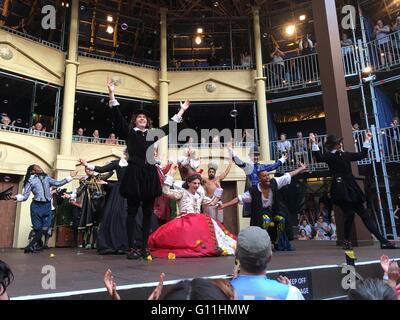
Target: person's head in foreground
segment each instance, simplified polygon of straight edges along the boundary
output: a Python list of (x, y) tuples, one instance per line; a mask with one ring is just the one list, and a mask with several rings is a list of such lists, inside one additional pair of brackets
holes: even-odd
[(160, 300), (233, 300), (235, 296), (233, 288), (228, 281), (224, 280), (207, 279), (198, 278), (191, 280), (185, 280), (178, 283), (168, 290), (162, 295)]
[(0, 300), (9, 300), (9, 297), (6, 291), (7, 287), (11, 284), (14, 279), (13, 273), (12, 272), (10, 268), (4, 261), (0, 260)]
[(398, 300), (396, 293), (390, 286), (383, 281), (378, 279), (367, 279), (358, 281), (356, 285), (356, 289), (349, 290), (348, 299), (351, 300)]
[(240, 262), (241, 273), (264, 275), (267, 269), (267, 265), (272, 256), (272, 245), (267, 231), (258, 227), (252, 226), (241, 231), (238, 236), (236, 255), (236, 257)]

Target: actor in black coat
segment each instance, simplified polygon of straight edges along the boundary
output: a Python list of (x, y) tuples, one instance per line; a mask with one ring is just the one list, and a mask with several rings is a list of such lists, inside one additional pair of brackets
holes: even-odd
[[(127, 199), (128, 209), (127, 223), (128, 239), (128, 244), (131, 249), (127, 256), (130, 259), (146, 258), (149, 254), (147, 244), (151, 226), (151, 220), (153, 209), (155, 199), (162, 194), (161, 186), (154, 158), (154, 144), (158, 138), (151, 138), (148, 130), (151, 126), (150, 114), (146, 110), (141, 110), (134, 115), (130, 125), (124, 118), (118, 107), (119, 104), (114, 95), (115, 87), (113, 81), (109, 81), (108, 85), (110, 101), (109, 103), (112, 111), (115, 128), (119, 131), (119, 137), (126, 140), (127, 147), (129, 155), (128, 165), (120, 187), (121, 195)], [(143, 240), (142, 248), (136, 248), (134, 243), (136, 226), (135, 218), (141, 205), (143, 213), (143, 222), (142, 226)], [(171, 119), (176, 122), (181, 122), (183, 113), (189, 108), (190, 103), (187, 99), (185, 103), (181, 103), (181, 110)], [(167, 135), (169, 132), (169, 124), (159, 128)]]
[(331, 195), (333, 203), (339, 207), (343, 212), (345, 221), (344, 230), (344, 249), (353, 249), (349, 238), (354, 221), (355, 213), (359, 215), (367, 228), (381, 243), (381, 247), (386, 249), (395, 248), (395, 245), (383, 237), (379, 231), (374, 221), (363, 204), (366, 200), (365, 195), (357, 183), (355, 178), (352, 173), (351, 162), (360, 161), (368, 157), (368, 152), (371, 147), (372, 133), (367, 133), (363, 147), (361, 152), (346, 152), (342, 150), (342, 139), (332, 135), (328, 135), (325, 147), (327, 151), (323, 154), (320, 150), (316, 142), (316, 138), (314, 134), (310, 134), (310, 139), (312, 146), (313, 155), (318, 162), (325, 162), (328, 166), (332, 175)]

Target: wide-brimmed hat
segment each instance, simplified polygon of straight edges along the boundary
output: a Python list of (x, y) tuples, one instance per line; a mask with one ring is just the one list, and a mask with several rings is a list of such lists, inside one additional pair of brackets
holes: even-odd
[(151, 119), (154, 119), (154, 115), (149, 111), (144, 109), (142, 109), (134, 111), (133, 115), (136, 117), (140, 114), (142, 114)]
[(256, 146), (252, 146), (249, 151), (249, 155), (260, 155), (260, 152), (258, 146), (254, 145)]
[(325, 143), (325, 148), (329, 150), (334, 148), (337, 145), (341, 143), (342, 143), (343, 139), (342, 137), (338, 137), (334, 134), (332, 134), (327, 136), (327, 139)]

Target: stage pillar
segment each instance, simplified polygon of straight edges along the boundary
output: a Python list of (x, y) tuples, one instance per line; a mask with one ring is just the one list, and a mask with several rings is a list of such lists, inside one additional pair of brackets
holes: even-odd
[(79, 0), (72, 0), (71, 11), (70, 28), (68, 52), (67, 58), (65, 62), (66, 67), (64, 85), (64, 93), (62, 111), (62, 122), (61, 129), (60, 150), (57, 158), (55, 166), (57, 171), (57, 178), (62, 177), (66, 175), (69, 170), (74, 170), (76, 161), (71, 156), (74, 115), (77, 69), (79, 64), (77, 60), (78, 44), (79, 12)]
[(260, 157), (262, 161), (269, 161), (270, 159), (269, 145), (268, 128), (267, 105), (266, 100), (266, 85), (265, 83), (266, 79), (263, 75), (262, 49), (261, 42), (260, 21), (259, 12), (259, 8), (253, 6), (253, 22), (254, 36), (256, 68), (255, 84), (256, 84), (257, 111), (258, 125), (259, 134), (260, 152)]
[[(169, 83), (167, 69), (167, 8), (160, 8), (160, 50), (160, 62), (159, 85), (159, 126), (167, 125), (169, 120), (168, 115), (168, 99)], [(158, 156), (160, 161), (164, 162), (168, 161), (168, 138), (164, 138), (159, 141), (158, 150)]]
[[(355, 151), (354, 146), (354, 139), (352, 135), (352, 130), (350, 113), (343, 64), (338, 21), (336, 13), (336, 7), (335, 0), (312, 0), (314, 23), (314, 27), (316, 36), (318, 57), (321, 81), (322, 85), (324, 110), (326, 115), (326, 126), (328, 134), (335, 134), (343, 139), (344, 149), (348, 151)], [(352, 233), (352, 240), (354, 245), (367, 245), (372, 244), (371, 235), (363, 224), (360, 218), (356, 215), (355, 222)], [(343, 214), (336, 205), (334, 209), (336, 219), (338, 239), (338, 245), (342, 244), (344, 235), (343, 231), (344, 223)], [(353, 173), (356, 177), (359, 175), (357, 164), (352, 165)]]

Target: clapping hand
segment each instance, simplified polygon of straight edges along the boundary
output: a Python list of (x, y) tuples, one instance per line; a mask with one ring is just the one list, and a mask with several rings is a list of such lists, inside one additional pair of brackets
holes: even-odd
[(121, 299), (116, 289), (116, 284), (113, 277), (112, 273), (110, 269), (108, 269), (105, 274), (104, 277), (104, 283), (107, 290), (109, 294), (113, 300), (121, 300)]
[(163, 286), (163, 282), (165, 277), (165, 273), (161, 273), (160, 276), (160, 280), (158, 285), (151, 294), (148, 299), (149, 300), (159, 300), (160, 297), (162, 292)]
[(380, 263), (382, 268), (384, 272), (385, 273), (387, 274), (389, 269), (390, 261), (388, 256), (384, 255), (382, 255), (380, 259)]
[(279, 276), (277, 279), (277, 281), (281, 283), (286, 285), (290, 285), (291, 283), (289, 279), (290, 278), (288, 278), (284, 276)]
[(373, 136), (371, 132), (369, 131), (367, 131), (366, 133), (365, 140), (370, 142), (371, 141)]

